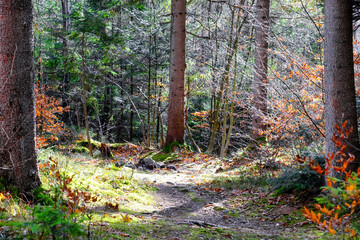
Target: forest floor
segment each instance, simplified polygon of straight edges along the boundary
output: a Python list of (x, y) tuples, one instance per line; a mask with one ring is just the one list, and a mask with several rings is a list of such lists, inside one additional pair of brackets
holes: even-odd
[(230, 180), (224, 176), (235, 171), (217, 173), (219, 162), (214, 159), (206, 162), (178, 163), (176, 171), (154, 171), (143, 173), (139, 172), (134, 174), (134, 177), (151, 183), (157, 189), (152, 194), (155, 199), (154, 204), (150, 207), (156, 210), (140, 213), (146, 216), (145, 219), (158, 220), (155, 224), (158, 228), (152, 231), (150, 236), (155, 239), (287, 239), (329, 239), (329, 236), (318, 230), (302, 216), (301, 211), (302, 205), (295, 200), (295, 196), (272, 196), (268, 189), (261, 187), (253, 187), (257, 184), (233, 182), (236, 177)]
[[(62, 176), (72, 176), (72, 188), (85, 189), (98, 198), (96, 202), (86, 208), (82, 215), (89, 218), (81, 223), (86, 226), (87, 237), (74, 237), (69, 239), (163, 239), (176, 240), (185, 239), (329, 239), (333, 239), (325, 232), (318, 229), (303, 217), (301, 210), (306, 202), (298, 200), (295, 195), (284, 195), (276, 196), (271, 190), (266, 180), (276, 172), (270, 170), (264, 171), (260, 174), (252, 163), (224, 161), (202, 154), (197, 154), (190, 152), (180, 152), (171, 160), (176, 169), (135, 170), (124, 166), (115, 167), (117, 160), (135, 164), (149, 150), (133, 145), (128, 145), (115, 151), (115, 160), (107, 160), (99, 158), (91, 158), (88, 154), (63, 151), (44, 150), (39, 153), (39, 162), (43, 169), (41, 175), (45, 189), (58, 189), (54, 173), (56, 169), (49, 167), (48, 173), (44, 173), (46, 163), (50, 161), (58, 164)], [(4, 214), (0, 216), (0, 239), (37, 239), (32, 231), (36, 231), (38, 235), (44, 235), (43, 227), (30, 212), (26, 216), (17, 218)], [(31, 223), (38, 224), (36, 228), (26, 230), (8, 227), (30, 218)], [(21, 226), (31, 226), (28, 223)], [(71, 220), (75, 222), (78, 217)]]

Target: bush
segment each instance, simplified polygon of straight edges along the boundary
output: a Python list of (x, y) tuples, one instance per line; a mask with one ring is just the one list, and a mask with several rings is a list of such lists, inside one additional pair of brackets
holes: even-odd
[[(321, 187), (324, 186), (325, 182), (324, 177), (318, 174), (309, 167), (308, 163), (303, 163), (303, 164), (295, 166), (290, 167), (286, 169), (276, 178), (269, 180), (269, 184), (270, 184), (277, 195), (288, 193), (302, 193), (303, 198), (304, 197), (317, 194), (321, 191)], [(318, 162), (321, 167), (325, 165), (325, 158), (321, 156), (317, 156), (313, 159)]]
[(19, 229), (29, 228), (31, 231), (29, 237), (35, 237), (44, 236), (48, 238), (55, 239), (59, 238), (66, 239), (72, 239), (79, 236), (87, 234), (83, 229), (84, 228), (79, 221), (75, 221), (75, 216), (68, 216), (66, 212), (57, 207), (53, 206), (46, 206), (36, 205), (33, 210), (33, 219), (24, 223), (16, 224)]

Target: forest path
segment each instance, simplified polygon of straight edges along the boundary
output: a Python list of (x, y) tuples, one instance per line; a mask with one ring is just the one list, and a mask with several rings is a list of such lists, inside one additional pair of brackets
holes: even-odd
[[(154, 211), (144, 213), (145, 218), (162, 220), (170, 229), (164, 237), (159, 237), (159, 239), (271, 239), (320, 239), (311, 233), (314, 229), (308, 225), (303, 223), (295, 223), (290, 225), (286, 222), (276, 221), (277, 219), (286, 218), (293, 220), (292, 213), (298, 211), (298, 207), (285, 205), (273, 206), (267, 210), (261, 198), (268, 199), (264, 194), (253, 189), (241, 190), (228, 190), (217, 188), (213, 188), (208, 184), (216, 173), (216, 163), (207, 163), (183, 163), (177, 166), (177, 171), (165, 171), (135, 172), (134, 177), (150, 183), (157, 189), (153, 194), (155, 204), (151, 207)], [(222, 234), (212, 238), (205, 234), (207, 229), (215, 229)], [(193, 229), (204, 229), (204, 234), (199, 234), (198, 231), (194, 233)], [(184, 226), (182, 231), (171, 226)]]

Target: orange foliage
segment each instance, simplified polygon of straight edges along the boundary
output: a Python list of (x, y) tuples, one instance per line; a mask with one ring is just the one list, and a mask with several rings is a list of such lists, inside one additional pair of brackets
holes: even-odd
[[(324, 123), (323, 118), (324, 114), (323, 83), (324, 68), (321, 63), (322, 55), (320, 54), (318, 58), (320, 60), (318, 64), (308, 63), (305, 57), (299, 56), (297, 54), (287, 51), (286, 47), (282, 45), (283, 51), (281, 52), (273, 51), (274, 55), (279, 55), (279, 58), (284, 59), (288, 64), (288, 72), (283, 72), (273, 71), (270, 82), (278, 82), (281, 88), (268, 91), (272, 98), (268, 103), (270, 111), (266, 121), (268, 126), (267, 131), (263, 133), (271, 140), (278, 141), (286, 141), (290, 144), (296, 138), (296, 147), (304, 146), (320, 139), (324, 131)], [(307, 129), (308, 136), (302, 136), (303, 129)], [(292, 134), (299, 134), (300, 136), (294, 138)]]
[(37, 135), (36, 139), (38, 148), (42, 147), (53, 141), (59, 140), (56, 135), (63, 131), (63, 124), (58, 118), (57, 114), (62, 114), (70, 109), (61, 107), (61, 102), (53, 97), (50, 97), (45, 94), (46, 88), (36, 83), (35, 91), (36, 103), (36, 121)]
[[(319, 212), (316, 214), (315, 212), (304, 207), (303, 211), (303, 215), (310, 220), (316, 223), (319, 227), (327, 229), (330, 234), (336, 234), (335, 228), (340, 228), (349, 225), (349, 217), (354, 213), (356, 208), (360, 206), (360, 189), (358, 189), (358, 183), (360, 175), (360, 167), (356, 173), (348, 169), (349, 164), (355, 160), (355, 156), (352, 154), (348, 154), (344, 152), (347, 147), (344, 141), (349, 135), (352, 129), (346, 129), (347, 121), (346, 121), (340, 126), (336, 125), (337, 134), (334, 134), (332, 140), (340, 150), (334, 154), (335, 153), (329, 154), (325, 157), (326, 163), (325, 169), (322, 169), (318, 163), (315, 164), (313, 160), (309, 158), (309, 166), (315, 171), (320, 174), (324, 174), (326, 179), (327, 185), (326, 189), (330, 191), (330, 192), (336, 188), (333, 184), (337, 182), (342, 184), (340, 189), (337, 185), (336, 190), (332, 192), (337, 201), (338, 205), (332, 209), (328, 209), (327, 207), (316, 204), (315, 207)], [(332, 171), (340, 173), (346, 176), (344, 180), (329, 177), (329, 175)], [(349, 233), (350, 237), (352, 238), (357, 236), (356, 231), (350, 227), (346, 227), (344, 231)], [(295, 159), (300, 163), (304, 163), (306, 159), (299, 156)], [(335, 161), (337, 166), (332, 165)]]

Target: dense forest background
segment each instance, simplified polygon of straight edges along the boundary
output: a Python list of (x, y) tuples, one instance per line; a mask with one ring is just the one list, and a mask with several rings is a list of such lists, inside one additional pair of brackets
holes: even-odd
[[(169, 84), (170, 1), (65, 1), (35, 1), (35, 58), (38, 84), (46, 87), (45, 93), (60, 100), (63, 106), (70, 109), (60, 117), (66, 127), (72, 134), (81, 132), (85, 127), (85, 117), (89, 119), (89, 125), (93, 138), (106, 142), (142, 142), (148, 145), (162, 145), (167, 128), (167, 116)], [(228, 138), (227, 153), (234, 154), (240, 149), (244, 148), (252, 141), (252, 112), (255, 106), (252, 100), (254, 72), (255, 27), (258, 23), (255, 14), (254, 1), (190, 1), (187, 6), (186, 71), (186, 120), (190, 130), (186, 134), (191, 136), (204, 152), (210, 144), (214, 144), (214, 153), (218, 154)], [(323, 73), (323, 3), (316, 1), (274, 1), (271, 5), (269, 44), (268, 53), (269, 69), (267, 85), (267, 102), (266, 130), (261, 134), (268, 139), (274, 152), (286, 148), (292, 149), (286, 153), (293, 156), (304, 151), (322, 152), (324, 126)], [(84, 116), (82, 97), (83, 87), (85, 91), (88, 116)], [(186, 142), (191, 145), (190, 139), (186, 136)], [(86, 81), (82, 87), (83, 74)], [(210, 138), (214, 131), (216, 138)], [(82, 60), (85, 66), (82, 70)]]

